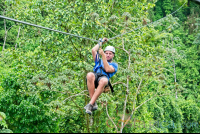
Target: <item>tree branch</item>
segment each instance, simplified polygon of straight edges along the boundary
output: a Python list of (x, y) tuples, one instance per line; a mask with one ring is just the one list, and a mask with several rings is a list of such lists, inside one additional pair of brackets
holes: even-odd
[[(129, 93), (129, 74), (127, 77), (127, 82), (126, 87), (127, 85), (126, 95), (124, 103), (123, 113), (121, 125), (120, 131), (122, 134), (123, 128), (124, 121), (123, 123), (123, 121), (125, 117), (126, 105)], [(131, 63), (130, 58), (130, 51), (129, 49), (128, 56), (129, 56), (128, 67), (127, 69), (129, 70), (130, 68), (130, 61)], [(124, 44), (123, 45), (124, 47)]]
[(126, 88), (127, 86), (125, 83), (121, 82), (117, 82), (112, 84), (112, 85), (123, 84)]
[(138, 93), (138, 92), (140, 89), (141, 84), (143, 79), (141, 79), (138, 87), (136, 93), (135, 98), (134, 96), (133, 109), (131, 115), (128, 119), (123, 126), (123, 127), (120, 128), (123, 129), (128, 122), (132, 116), (135, 110), (134, 106), (135, 108), (135, 105), (136, 97)]
[[(16, 40), (18, 40), (19, 36), (20, 30), (21, 27), (19, 25), (19, 28), (17, 38)], [(15, 49), (16, 51), (17, 45), (17, 44), (16, 42)]]
[(73, 95), (67, 98), (62, 102), (64, 102), (69, 99), (75, 96), (81, 95), (85, 95), (89, 97), (89, 96), (85, 94), (80, 94), (83, 92), (87, 91), (89, 90), (85, 90), (81, 92), (81, 93)]
[(113, 121), (111, 117), (110, 117), (108, 113), (107, 106), (108, 104), (106, 100), (106, 113), (109, 119), (110, 121), (111, 119), (111, 121), (115, 127), (116, 131), (118, 131), (118, 129), (116, 125)]

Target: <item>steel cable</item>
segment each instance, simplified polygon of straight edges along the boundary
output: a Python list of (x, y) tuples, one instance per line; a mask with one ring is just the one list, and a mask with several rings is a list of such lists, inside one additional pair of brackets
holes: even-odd
[(13, 21), (24, 24), (36, 27), (48, 30), (61, 33), (64, 34), (76, 37), (85, 39), (97, 42), (99, 42), (99, 40), (89, 39), (91, 38), (84, 37), (77, 35), (69, 33), (64, 32), (57, 30), (56, 30), (49, 28), (37, 25), (22, 21), (21, 21), (7, 17), (0, 15), (0, 19), (1, 18)]
[[(109, 40), (111, 40), (124, 35), (126, 34), (137, 30), (149, 25), (161, 20), (162, 19), (163, 19), (169, 16), (169, 15), (168, 15), (164, 17), (155, 21), (148, 24), (134, 29), (130, 31), (126, 32), (122, 34), (120, 34), (108, 39)], [(186, 1), (181, 7), (172, 13), (170, 15), (171, 15), (175, 13), (183, 7), (186, 3)]]

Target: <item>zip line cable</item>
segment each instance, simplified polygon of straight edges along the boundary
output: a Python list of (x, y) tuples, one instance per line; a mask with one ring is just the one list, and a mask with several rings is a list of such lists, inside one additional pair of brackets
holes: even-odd
[[(156, 22), (169, 16), (169, 15), (168, 15), (164, 17), (155, 21), (140, 27), (134, 29), (125, 33), (117, 35), (107, 40), (111, 40), (124, 35), (126, 34), (137, 30), (147, 26)], [(186, 1), (181, 7), (172, 13), (170, 15), (174, 14), (175, 13), (183, 7), (186, 3)]]
[[(96, 40), (81, 36), (69, 33), (64, 32), (62, 31), (56, 30), (46, 27), (41, 26), (26, 22), (22, 21), (7, 17), (0, 15), (0, 19), (1, 18), (13, 21), (24, 24), (40, 28), (56, 32), (72, 36), (85, 39), (90, 40), (95, 42), (99, 42), (99, 40)], [(155, 21), (140, 27), (134, 29), (125, 33), (117, 35), (113, 37), (108, 39), (108, 41), (124, 35), (128, 33), (132, 32), (144, 27), (154, 23), (169, 16), (169, 15), (168, 15), (164, 17)], [(181, 7), (172, 13), (170, 15), (174, 14), (175, 13), (181, 9), (186, 3), (186, 1)]]
[(64, 34), (76, 37), (85, 39), (97, 42), (100, 42), (97, 40), (92, 39), (85, 37), (84, 37), (77, 35), (69, 33), (64, 32), (57, 30), (56, 30), (49, 28), (37, 25), (22, 21), (21, 21), (7, 17), (3, 16), (0, 15), (0, 19), (1, 18), (13, 21), (24, 24), (36, 27), (48, 30), (61, 33)]

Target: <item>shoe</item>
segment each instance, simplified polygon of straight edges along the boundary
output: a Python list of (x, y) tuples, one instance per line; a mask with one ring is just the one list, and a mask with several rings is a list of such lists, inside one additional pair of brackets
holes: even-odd
[(86, 110), (86, 114), (87, 112), (90, 116), (92, 113), (93, 105), (89, 104), (88, 104), (83, 108)]
[(93, 111), (94, 111), (98, 109), (98, 106), (96, 102), (93, 104), (92, 112)]

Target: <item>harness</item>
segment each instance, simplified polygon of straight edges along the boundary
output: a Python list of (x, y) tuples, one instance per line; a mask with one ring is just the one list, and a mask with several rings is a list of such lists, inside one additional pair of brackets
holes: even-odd
[[(95, 60), (95, 65), (93, 69), (94, 73), (97, 73), (97, 71), (100, 67), (101, 71), (101, 73), (99, 73), (103, 76), (106, 76), (106, 75), (102, 74), (102, 69), (107, 75), (107, 77), (111, 78), (110, 77), (109, 74), (106, 72), (101, 63), (101, 59), (99, 57), (99, 51), (100, 50), (98, 49)], [(110, 82), (110, 80), (108, 80), (108, 84), (113, 94), (114, 91), (112, 86)], [(99, 41), (98, 45), (99, 43), (99, 48), (100, 48), (100, 42), (103, 42), (101, 38), (100, 37)]]

